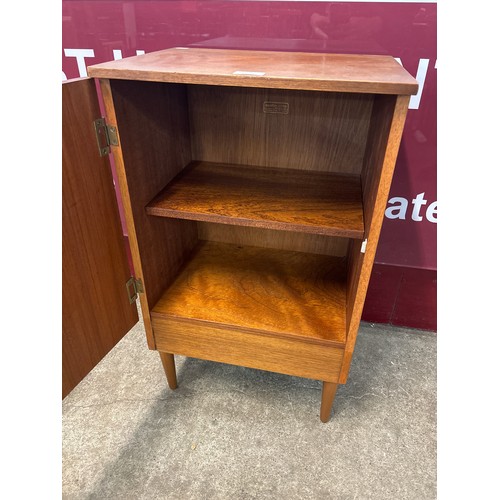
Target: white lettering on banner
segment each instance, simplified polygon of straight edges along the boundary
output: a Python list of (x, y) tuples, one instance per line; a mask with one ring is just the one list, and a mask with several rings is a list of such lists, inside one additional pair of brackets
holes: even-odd
[[(429, 59), (421, 58), (418, 65), (417, 72), (415, 78), (418, 82), (419, 86), (417, 94), (410, 96), (409, 109), (418, 109), (420, 102), (424, 86), (428, 68), (429, 64)], [(402, 62), (400, 58), (395, 58), (397, 62), (403, 66)], [(435, 68), (437, 68), (437, 62), (436, 60)]]
[[(113, 56), (114, 60), (120, 60), (123, 58), (121, 49), (120, 51), (118, 48), (117, 50), (113, 50)], [(144, 55), (146, 51), (142, 50), (136, 50), (136, 55)]]
[(412, 202), (414, 206), (412, 214), (412, 219), (415, 221), (422, 221), (422, 217), (420, 214), (420, 209), (422, 205), (426, 205), (428, 201), (423, 198), (425, 193), (421, 193), (416, 196), (416, 198), (412, 200)]
[(86, 77), (87, 75), (85, 60), (86, 57), (90, 58), (94, 58), (94, 49), (64, 49), (64, 52), (67, 57), (75, 57), (77, 61), (78, 68), (80, 77)]
[[(385, 211), (385, 216), (390, 219), (397, 219), (406, 220), (406, 217), (409, 203), (407, 199), (403, 197), (394, 197), (388, 200), (388, 202), (391, 206), (387, 207)], [(427, 200), (424, 199), (425, 191), (417, 195), (412, 201), (413, 207), (411, 217), (413, 221), (419, 222), (424, 219), (420, 213), (422, 207), (427, 204)], [(437, 223), (437, 201), (433, 201), (426, 209), (425, 216), (428, 221), (432, 223)]]
[(400, 219), (404, 220), (408, 206), (408, 202), (405, 198), (399, 197), (394, 197), (389, 200), (389, 203), (392, 203), (394, 206), (387, 208), (385, 212), (386, 217), (390, 219)]
[[(85, 61), (85, 58), (95, 58), (94, 49), (64, 49), (65, 57), (75, 57), (76, 59), (80, 78), (81, 77), (87, 77), (87, 73)], [(113, 56), (114, 60), (118, 60), (122, 59), (122, 51), (118, 49), (113, 50)], [(145, 55), (145, 50), (136, 50), (136, 55)], [(68, 80), (63, 70), (62, 75), (62, 81)]]
[(437, 201), (431, 203), (427, 209), (426, 213), (426, 217), (430, 222), (437, 223)]

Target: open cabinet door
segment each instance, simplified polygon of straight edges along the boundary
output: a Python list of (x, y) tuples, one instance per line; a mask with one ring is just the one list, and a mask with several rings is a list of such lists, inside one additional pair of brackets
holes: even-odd
[(80, 79), (63, 83), (62, 92), (62, 201), (62, 389), (63, 398), (75, 387), (138, 321), (138, 312), (135, 302), (130, 303), (126, 285), (131, 273), (128, 264), (114, 186), (108, 156), (100, 157), (93, 122), (101, 116), (94, 79)]

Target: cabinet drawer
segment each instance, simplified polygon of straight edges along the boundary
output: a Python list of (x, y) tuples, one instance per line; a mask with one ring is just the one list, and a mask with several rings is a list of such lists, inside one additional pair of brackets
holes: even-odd
[(295, 376), (337, 383), (345, 349), (338, 346), (258, 333), (247, 330), (230, 328), (199, 322), (152, 316), (152, 324), (157, 350), (197, 358), (270, 371)]

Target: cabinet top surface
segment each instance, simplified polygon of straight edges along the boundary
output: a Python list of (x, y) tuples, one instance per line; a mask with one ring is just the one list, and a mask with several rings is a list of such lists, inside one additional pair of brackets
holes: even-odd
[(212, 85), (328, 91), (390, 94), (403, 95), (417, 94), (418, 82), (391, 56), (335, 54), (214, 49), (176, 47), (146, 54), (89, 66), (88, 73), (90, 77), (117, 79)]

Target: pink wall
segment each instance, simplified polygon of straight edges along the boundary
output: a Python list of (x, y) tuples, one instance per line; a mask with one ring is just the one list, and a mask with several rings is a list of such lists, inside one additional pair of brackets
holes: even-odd
[(86, 75), (86, 65), (175, 46), (193, 46), (295, 51), (388, 54), (396, 57), (420, 83), (420, 93), (412, 98), (397, 164), (363, 318), (369, 321), (378, 321), (436, 330), (436, 233), (437, 205), (436, 170), (437, 166), (436, 99), (437, 3), (388, 2), (238, 1), (83, 1), (63, 0), (63, 34), (62, 61), (63, 79)]

